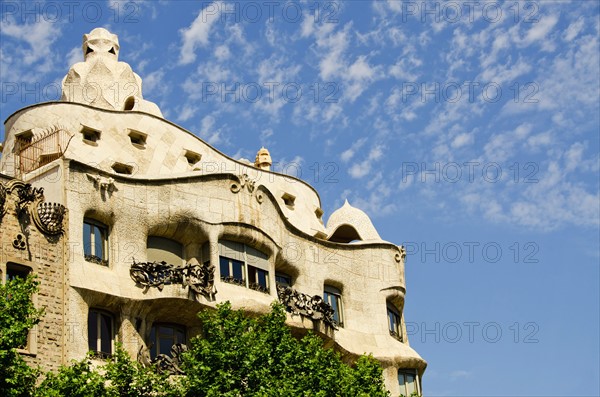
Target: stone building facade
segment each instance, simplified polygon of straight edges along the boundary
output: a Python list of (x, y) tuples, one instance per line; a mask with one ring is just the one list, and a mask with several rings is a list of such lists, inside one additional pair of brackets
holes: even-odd
[[(157, 105), (143, 99), (141, 80), (126, 63), (118, 62), (119, 39), (104, 29), (95, 29), (83, 38), (84, 61), (73, 66), (64, 79), (62, 101), (33, 105), (13, 113), (5, 122), (6, 137), (0, 162), (0, 202), (2, 206), (0, 271), (8, 276), (22, 270), (38, 273), (42, 284), (35, 303), (46, 308), (46, 315), (30, 336), (28, 347), (22, 352), (31, 360), (50, 370), (93, 349), (100, 357), (111, 354), (117, 341), (139, 360), (170, 360), (180, 346), (202, 331), (196, 313), (228, 300), (234, 307), (257, 313), (267, 312), (275, 299), (281, 301), (289, 311), (287, 323), (298, 333), (314, 330), (349, 361), (369, 352), (383, 365), (386, 384), (393, 396), (419, 389), (426, 362), (408, 345), (403, 314), (405, 291), (403, 248), (382, 240), (367, 215), (347, 202), (324, 222), (320, 199), (315, 189), (302, 180), (270, 171), (271, 159), (267, 149), (260, 149), (254, 163), (231, 159), (186, 130), (163, 118)], [(19, 204), (28, 191), (32, 200)]]

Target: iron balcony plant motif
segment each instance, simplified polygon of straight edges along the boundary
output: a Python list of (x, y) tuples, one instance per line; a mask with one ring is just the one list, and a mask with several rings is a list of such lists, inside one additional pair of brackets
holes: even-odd
[(277, 290), (279, 301), (285, 306), (287, 311), (293, 314), (304, 316), (316, 321), (322, 320), (327, 325), (336, 330), (338, 329), (338, 325), (333, 316), (334, 312), (333, 308), (318, 295), (312, 296), (299, 292), (288, 286), (277, 285)]
[(135, 258), (130, 269), (130, 277), (137, 283), (147, 288), (154, 287), (162, 291), (165, 285), (176, 284), (180, 284), (184, 287), (188, 287), (196, 293), (209, 297), (215, 294), (214, 283), (214, 268), (208, 261), (203, 265), (199, 264), (195, 259), (190, 260), (185, 266), (178, 266), (169, 264), (164, 261), (158, 262), (136, 262)]
[(9, 194), (16, 193), (15, 204), (16, 215), (20, 218), (29, 215), (33, 222), (40, 231), (48, 236), (57, 236), (63, 234), (63, 221), (67, 210), (63, 205), (56, 203), (46, 203), (44, 197), (44, 192), (43, 188), (34, 188), (31, 184), (16, 180), (12, 180), (5, 185), (0, 183), (0, 220), (5, 210), (6, 200)]

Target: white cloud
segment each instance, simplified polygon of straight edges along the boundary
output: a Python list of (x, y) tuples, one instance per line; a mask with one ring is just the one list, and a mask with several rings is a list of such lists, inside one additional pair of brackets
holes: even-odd
[(224, 6), (223, 2), (215, 2), (211, 3), (201, 10), (196, 18), (188, 28), (179, 30), (183, 41), (180, 51), (179, 64), (188, 64), (194, 62), (196, 58), (196, 49), (200, 46), (207, 46), (212, 25), (219, 19), (221, 11)]
[(81, 62), (84, 60), (82, 50), (80, 46), (77, 46), (73, 48), (68, 52), (66, 57), (67, 61), (67, 66), (66, 64), (67, 69), (71, 67), (76, 63)]
[(583, 17), (579, 17), (575, 22), (571, 23), (563, 34), (563, 39), (568, 42), (569, 42), (576, 38), (582, 30), (584, 26), (584, 21)]
[(340, 156), (340, 157), (343, 162), (347, 162), (352, 159), (358, 149), (359, 149), (366, 143), (367, 139), (366, 137), (364, 138), (358, 139), (351, 147), (343, 152)]
[(355, 179), (359, 179), (364, 177), (370, 173), (372, 168), (373, 164), (382, 157), (383, 153), (383, 147), (380, 145), (374, 145), (371, 149), (367, 157), (363, 161), (355, 163), (348, 168), (348, 172), (351, 177)]
[(473, 143), (474, 139), (474, 138), (473, 134), (465, 133), (461, 133), (454, 138), (451, 144), (451, 148), (457, 149), (462, 147)]
[(193, 106), (188, 105), (184, 105), (177, 117), (178, 122), (179, 121), (184, 122), (188, 120), (196, 114), (197, 109)]

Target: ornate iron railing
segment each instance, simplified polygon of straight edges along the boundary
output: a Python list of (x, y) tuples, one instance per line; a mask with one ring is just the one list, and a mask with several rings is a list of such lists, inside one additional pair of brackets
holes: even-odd
[(208, 296), (213, 296), (216, 292), (214, 288), (214, 267), (208, 262), (202, 265), (193, 259), (184, 266), (178, 266), (166, 263), (165, 261), (157, 262), (135, 262), (135, 258), (130, 269), (130, 276), (136, 283), (148, 288), (155, 287), (162, 291), (165, 285), (176, 284), (182, 284), (183, 287), (189, 286), (190, 289), (196, 293)]
[(280, 302), (285, 306), (287, 311), (293, 314), (299, 315), (310, 318), (317, 321), (321, 320), (327, 325), (337, 330), (338, 329), (338, 325), (333, 316), (334, 314), (334, 309), (318, 295), (312, 296), (299, 292), (288, 286), (277, 285), (277, 291)]

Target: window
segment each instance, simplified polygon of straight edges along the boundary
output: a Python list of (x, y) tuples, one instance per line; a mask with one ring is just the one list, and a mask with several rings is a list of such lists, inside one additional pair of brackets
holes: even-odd
[(395, 307), (388, 303), (387, 308), (388, 323), (389, 331), (390, 335), (403, 342), (403, 338), (401, 322), (401, 316), (398, 311)]
[(33, 133), (31, 129), (27, 130), (19, 133), (15, 135), (16, 140), (16, 144), (20, 145), (20, 149), (32, 143), (33, 139)]
[(170, 355), (170, 353), (172, 346), (179, 343), (184, 344), (186, 343), (186, 333), (185, 327), (175, 324), (166, 324), (158, 323), (152, 325), (150, 339), (150, 350), (151, 358), (154, 359), (157, 355), (162, 354)]
[(282, 197), (283, 200), (286, 206), (287, 206), (291, 209), (293, 209), (295, 202), (296, 197), (288, 193), (284, 193)]
[(220, 241), (219, 246), (219, 257), (221, 277), (222, 281), (239, 285), (265, 293), (269, 293), (269, 264), (267, 255), (253, 248), (240, 243), (228, 241)]
[(341, 291), (338, 289), (328, 285), (325, 285), (324, 290), (324, 298), (325, 302), (329, 304), (334, 310), (333, 317), (335, 321), (339, 326), (343, 326), (343, 311), (342, 306)]
[(116, 162), (110, 167), (117, 173), (122, 174), (129, 175), (133, 174), (133, 166), (126, 164)]
[(185, 150), (185, 155), (184, 155), (189, 165), (192, 166), (196, 165), (201, 159), (201, 155), (195, 152), (189, 150)]
[(110, 313), (96, 309), (90, 309), (88, 316), (88, 338), (89, 350), (93, 352), (98, 356), (102, 358), (106, 358), (113, 354), (113, 340), (114, 334), (113, 321), (113, 317)]
[(178, 266), (184, 264), (183, 245), (177, 241), (162, 237), (154, 236), (149, 236), (147, 242), (147, 257), (149, 262), (161, 262), (163, 261), (169, 264), (176, 265)]
[(90, 127), (84, 126), (82, 126), (81, 132), (83, 136), (83, 140), (85, 143), (92, 144), (96, 144), (97, 146), (97, 142), (100, 138), (100, 131), (97, 130)]
[(25, 266), (12, 263), (7, 263), (6, 276), (6, 282), (18, 278), (25, 279), (30, 272), (31, 274), (31, 268)]
[(413, 393), (419, 393), (418, 382), (416, 370), (410, 370), (402, 369), (398, 371), (398, 380), (400, 391), (401, 396), (409, 397)]
[(129, 129), (129, 133), (128, 135), (130, 138), (131, 143), (136, 147), (141, 149), (145, 148), (147, 136), (147, 134), (135, 130)]
[(108, 266), (108, 228), (104, 225), (96, 221), (89, 219), (84, 219), (83, 233), (84, 256), (86, 261), (106, 266)]
[(286, 287), (290, 287), (292, 284), (292, 279), (290, 275), (284, 273), (278, 272), (276, 274), (276, 284), (279, 285)]

